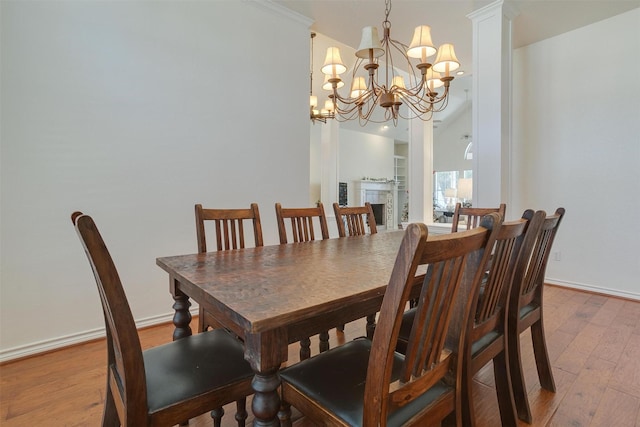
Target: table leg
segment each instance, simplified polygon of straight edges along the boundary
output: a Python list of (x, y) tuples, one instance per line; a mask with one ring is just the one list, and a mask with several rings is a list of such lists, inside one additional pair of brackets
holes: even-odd
[(188, 296), (178, 289), (178, 282), (174, 279), (172, 279), (170, 288), (174, 301), (173, 308), (175, 311), (173, 318), (173, 323), (175, 327), (173, 335), (173, 341), (192, 335), (190, 324), (192, 317), (189, 308), (191, 304)]
[(277, 427), (281, 425), (277, 415), (280, 409), (280, 400), (279, 393), (280, 379), (278, 371), (282, 363), (287, 361), (288, 353), (288, 343), (286, 331), (277, 329), (255, 334), (245, 333), (245, 358), (250, 364), (255, 373), (252, 382), (254, 393), (252, 404), (252, 411), (254, 415), (254, 426), (270, 426)]
[(256, 373), (252, 382), (252, 385), (255, 392), (252, 402), (252, 411), (255, 417), (254, 423), (254, 427), (261, 426), (279, 426), (280, 422), (276, 415), (277, 415), (280, 408), (280, 400), (278, 390), (280, 383), (280, 379), (277, 373), (277, 369), (268, 372), (260, 373)]

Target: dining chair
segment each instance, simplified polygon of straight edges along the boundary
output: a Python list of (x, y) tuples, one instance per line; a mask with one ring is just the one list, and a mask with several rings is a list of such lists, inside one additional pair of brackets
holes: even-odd
[(315, 235), (314, 218), (317, 218), (320, 228), (322, 239), (328, 239), (329, 235), (325, 212), (322, 202), (315, 207), (303, 208), (282, 208), (281, 203), (276, 203), (275, 206), (280, 242), (282, 244), (288, 243), (286, 222), (290, 222), (291, 235), (293, 242), (306, 242), (315, 240)]
[(107, 344), (107, 381), (102, 426), (172, 426), (211, 410), (215, 426), (221, 426), (222, 406), (233, 401), (238, 401), (236, 418), (238, 426), (244, 426), (247, 415), (245, 408), (245, 397), (253, 393), (251, 384), (254, 374), (245, 358), (242, 343), (222, 329), (213, 330), (179, 339), (173, 342), (142, 351), (134, 320), (119, 275), (107, 248), (92, 218), (79, 212), (74, 212), (71, 217), (94, 274), (100, 297), (105, 321)]
[(565, 214), (565, 208), (558, 208), (554, 214), (546, 217), (537, 235), (528, 236), (523, 245), (531, 247), (529, 256), (519, 260), (514, 277), (514, 287), (510, 297), (508, 313), (508, 354), (512, 387), (518, 416), (522, 420), (528, 423), (533, 422), (527, 396), (527, 391), (524, 378), (520, 346), (520, 334), (531, 327), (531, 335), (538, 376), (542, 388), (555, 393), (556, 389), (548, 353), (544, 331), (543, 291), (546, 268), (552, 246), (560, 224)]
[(467, 230), (474, 228), (478, 226), (483, 216), (497, 211), (504, 219), (506, 212), (506, 204), (501, 203), (498, 208), (486, 208), (464, 207), (460, 203), (456, 203), (452, 221), (452, 232), (456, 232), (459, 231), (459, 227), (462, 220), (465, 220)]
[[(365, 202), (364, 206), (349, 207), (345, 206), (341, 207), (338, 203), (333, 203), (333, 210), (334, 210), (339, 237), (356, 236), (360, 236), (368, 234), (377, 234), (377, 228), (372, 206), (369, 202)], [(372, 338), (375, 327), (375, 314), (367, 316), (366, 337)], [(344, 331), (344, 325), (339, 325), (336, 329), (340, 331)]]
[[(280, 203), (276, 203), (275, 207), (280, 243), (284, 245), (288, 243), (286, 222), (290, 223), (291, 235), (294, 243), (315, 241), (314, 218), (316, 218), (320, 228), (322, 240), (329, 239), (329, 233), (324, 208), (322, 203), (318, 203), (317, 207), (299, 208), (283, 208)], [(300, 360), (304, 360), (310, 357), (310, 338), (305, 338), (300, 341), (301, 346), (300, 351)], [(328, 331), (324, 331), (319, 334), (319, 348), (321, 353), (329, 349), (329, 336)]]
[[(195, 204), (195, 216), (198, 253), (207, 253), (207, 246), (205, 222), (210, 223), (214, 231), (217, 251), (245, 248), (245, 221), (251, 221), (252, 225), (255, 247), (263, 246), (263, 237), (258, 204), (252, 203), (248, 209), (204, 209), (201, 204)], [(198, 331), (202, 332), (210, 328), (217, 328), (222, 327), (209, 312), (200, 307), (198, 321)]]
[(347, 206), (342, 207), (337, 203), (333, 203), (333, 207), (337, 225), (339, 237), (354, 236), (358, 236), (377, 233), (377, 228), (372, 206), (368, 201), (364, 206), (351, 207)]
[[(482, 226), (467, 232), (428, 237), (427, 225), (411, 223), (404, 234), (384, 296), (373, 340), (362, 338), (354, 340), (282, 370), (281, 375), (282, 414), (281, 421), (285, 426), (289, 425), (290, 406), (294, 406), (313, 422), (324, 425), (347, 426), (379, 426), (438, 425), (442, 420), (447, 425), (461, 425), (460, 392), (462, 359), (458, 357), (464, 343), (464, 310), (453, 310), (454, 304), (467, 302), (458, 298), (462, 283), (470, 277), (475, 277), (475, 270), (479, 265), (471, 254), (486, 247), (500, 220), (497, 213), (483, 219)], [(416, 272), (421, 265), (429, 270), (421, 287), (415, 323), (413, 323), (405, 356), (394, 351), (404, 310), (414, 288)]]
[[(489, 362), (493, 362), (497, 399), (503, 426), (518, 426), (514, 400), (509, 379), (507, 348), (507, 337), (506, 312), (516, 264), (520, 256), (527, 256), (521, 250), (526, 235), (535, 234), (541, 225), (544, 214), (541, 210), (535, 214), (530, 210), (526, 210), (520, 220), (502, 223), (489, 245), (490, 250), (485, 251), (476, 278), (480, 284), (471, 295), (470, 314), (466, 326), (466, 341), (463, 354), (462, 393), (462, 411), (463, 425), (472, 426), (476, 423), (472, 389), (474, 375)], [(398, 350), (404, 352), (411, 324), (415, 321), (415, 310), (409, 310), (403, 316), (403, 323), (398, 343)]]

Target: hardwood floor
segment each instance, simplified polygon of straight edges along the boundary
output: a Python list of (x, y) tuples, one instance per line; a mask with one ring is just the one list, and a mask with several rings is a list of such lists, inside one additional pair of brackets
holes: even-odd
[[(545, 286), (545, 326), (557, 389), (555, 394), (540, 389), (528, 332), (522, 336), (526, 380), (535, 426), (640, 426), (640, 303), (552, 286)], [(0, 424), (4, 427), (41, 425), (68, 426), (94, 426), (100, 424), (104, 396), (106, 352), (104, 341), (97, 341), (6, 364), (0, 365)], [(500, 425), (491, 363), (476, 374), (474, 394), (479, 427), (492, 427)], [(140, 331), (143, 349), (171, 340), (172, 325), (162, 325)], [(331, 346), (364, 334), (364, 322), (358, 321), (346, 325), (344, 335), (331, 330)], [(190, 421), (191, 426), (212, 426), (211, 419), (206, 414)], [(234, 426), (234, 405), (229, 405), (223, 423), (225, 427)], [(311, 426), (297, 413), (294, 425), (301, 427)], [(298, 343), (290, 346), (290, 360), (297, 360)], [(317, 340), (312, 340), (312, 350), (317, 351)]]

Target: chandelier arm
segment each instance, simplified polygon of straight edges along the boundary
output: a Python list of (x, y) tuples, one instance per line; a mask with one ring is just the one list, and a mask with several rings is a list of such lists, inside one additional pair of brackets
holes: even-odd
[[(354, 99), (348, 99), (344, 100), (340, 98), (338, 98), (342, 103), (343, 105), (337, 102), (334, 102), (334, 106), (337, 113), (342, 116), (346, 116), (359, 109), (361, 105)], [(333, 95), (330, 96), (333, 97)]]
[(449, 87), (445, 86), (444, 92), (439, 97), (437, 92), (433, 92), (434, 96), (429, 96), (429, 101), (426, 101), (433, 105), (435, 104), (439, 104), (445, 101), (448, 103), (449, 93)]
[[(415, 116), (419, 118), (424, 121), (428, 121), (433, 113), (433, 109), (429, 107), (430, 108), (420, 108), (420, 106), (412, 103), (407, 103), (407, 105), (408, 109), (414, 112)], [(427, 114), (429, 114), (429, 118), (424, 118), (422, 117)], [(407, 117), (402, 117), (405, 118), (409, 118)]]
[(408, 115), (404, 116), (406, 115), (401, 114), (399, 115), (402, 119), (406, 120), (410, 120), (413, 118), (417, 118), (421, 120), (422, 121), (426, 122), (432, 119), (433, 113), (433, 111), (429, 111), (422, 113), (419, 114), (411, 108), (408, 108), (412, 111), (414, 111), (414, 116), (412, 117)]
[(372, 121), (371, 117), (375, 109), (376, 105), (378, 105), (381, 93), (376, 93), (376, 94), (360, 105), (358, 110), (360, 119), (364, 120), (367, 122)]

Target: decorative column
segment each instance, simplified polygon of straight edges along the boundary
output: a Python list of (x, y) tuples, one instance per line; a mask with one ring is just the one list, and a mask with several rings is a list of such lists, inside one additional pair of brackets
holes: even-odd
[(517, 15), (511, 5), (499, 0), (468, 15), (473, 25), (472, 127), (473, 141), (473, 189), (472, 198), (473, 206), (480, 207), (498, 206), (502, 201), (510, 206), (511, 196), (511, 178), (512, 96), (512, 20)]
[(409, 167), (408, 185), (409, 209), (409, 222), (423, 222), (428, 224), (433, 223), (433, 121), (429, 121), (425, 122), (417, 118), (408, 121), (410, 128), (408, 149), (409, 153), (408, 157)]
[(319, 123), (315, 126), (322, 126), (320, 147), (321, 155), (321, 201), (324, 205), (327, 216), (333, 216), (333, 203), (338, 201), (338, 195), (339, 135), (339, 123), (335, 120), (328, 119), (326, 124)]

